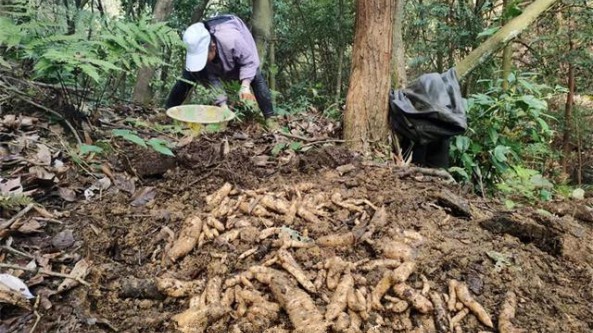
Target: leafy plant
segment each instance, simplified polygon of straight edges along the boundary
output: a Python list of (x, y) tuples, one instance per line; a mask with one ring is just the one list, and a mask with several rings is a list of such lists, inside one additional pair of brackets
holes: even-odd
[(86, 10), (78, 10), (72, 28), (57, 12), (51, 11), (50, 4), (33, 2), (21, 4), (19, 11), (0, 18), (0, 45), (5, 47), (10, 51), (1, 62), (4, 66), (8, 57), (17, 61), (26, 61), (33, 65), (33, 76), (40, 81), (59, 84), (66, 101), (78, 111), (83, 111), (89, 100), (99, 104), (106, 95), (112, 95), (118, 87), (115, 83), (122, 74), (134, 74), (138, 68), (145, 66), (166, 66), (161, 50), (181, 47), (182, 43), (176, 31), (161, 22), (154, 23), (150, 16), (142, 16), (133, 22), (124, 20), (103, 18)]
[(137, 135), (137, 132), (131, 130), (125, 129), (113, 129), (112, 134), (116, 137), (120, 137), (123, 139), (143, 147), (145, 148), (150, 147), (157, 152), (166, 155), (171, 156), (175, 156), (171, 149), (169, 147), (169, 142), (161, 139), (156, 138), (152, 138), (146, 141), (142, 138)]
[[(480, 192), (498, 190), (519, 192), (525, 196), (536, 189), (528, 184), (536, 174), (525, 175), (526, 170), (531, 170), (541, 177), (546, 171), (546, 165), (556, 154), (551, 145), (554, 132), (549, 123), (555, 120), (547, 111), (546, 99), (560, 90), (533, 83), (533, 77), (528, 74), (519, 76), (511, 75), (510, 79), (511, 87), (505, 91), (501, 88), (501, 80), (483, 82), (489, 85), (489, 89), (484, 93), (474, 94), (468, 100), (468, 117), (470, 127), (466, 135), (455, 137), (451, 144), (451, 153), (455, 166), (450, 171), (463, 180), (475, 182)], [(500, 184), (506, 182), (506, 186)]]

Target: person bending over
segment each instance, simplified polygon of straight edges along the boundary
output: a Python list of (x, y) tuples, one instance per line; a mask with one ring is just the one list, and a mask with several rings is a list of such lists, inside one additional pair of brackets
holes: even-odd
[(269, 89), (259, 67), (260, 63), (256, 45), (252, 35), (243, 21), (238, 17), (231, 15), (221, 15), (205, 21), (193, 24), (187, 28), (183, 35), (183, 40), (187, 47), (185, 67), (182, 73), (182, 79), (178, 80), (172, 89), (166, 102), (166, 108), (182, 105), (191, 90), (192, 86), (188, 81), (214, 88), (219, 94), (213, 102), (216, 106), (227, 107), (227, 97), (224, 93), (222, 81), (240, 81), (239, 98), (243, 101), (256, 101), (266, 120), (267, 126), (277, 128), (277, 124), (274, 120), (275, 114)]

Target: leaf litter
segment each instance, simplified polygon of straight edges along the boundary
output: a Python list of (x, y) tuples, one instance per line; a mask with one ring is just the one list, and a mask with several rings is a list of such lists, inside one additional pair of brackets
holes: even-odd
[[(339, 130), (339, 124), (289, 116), (285, 121), (291, 137), (263, 134), (244, 124), (242, 137), (230, 139), (222, 133), (190, 140), (176, 151), (178, 168), (164, 167), (152, 178), (138, 179), (128, 175), (135, 165), (126, 165), (126, 158), (114, 161), (104, 178), (100, 173), (73, 174), (65, 171), (69, 162), (53, 144), (39, 143), (47, 138), (19, 133), (9, 153), (24, 155), (10, 158), (12, 176), (0, 182), (2, 193), (14, 192), (35, 199), (41, 194), (58, 194), (46, 201), (48, 210), (37, 207), (20, 216), (12, 226), (28, 227), (11, 232), (16, 240), (2, 249), (3, 272), (20, 280), (39, 301), (39, 307), (10, 287), (2, 297), (21, 310), (11, 312), (11, 319), (0, 322), (0, 329), (31, 327), (35, 318), (27, 315), (32, 309), (43, 314), (37, 331), (90, 331), (272, 332), (297, 331), (310, 332), (406, 332), (487, 331), (493, 326), (529, 329), (533, 331), (555, 331), (558, 327), (584, 333), (588, 328), (586, 298), (571, 287), (584, 282), (581, 267), (587, 263), (557, 252), (553, 256), (515, 236), (491, 234), (472, 219), (451, 217), (428, 192), (444, 189), (446, 185), (436, 180), (421, 183), (397, 178), (388, 167), (364, 163), (338, 145), (322, 143), (320, 148), (304, 150), (296, 137), (313, 138), (304, 142), (310, 148), (317, 139), (325, 141)], [(558, 310), (553, 304), (561, 304), (566, 323), (552, 320)], [(472, 294), (474, 277), (485, 285), (480, 295)], [(0, 216), (5, 220), (18, 215), (21, 204)], [(487, 216), (497, 215), (497, 210), (480, 206)], [(25, 156), (36, 156), (41, 165), (33, 165)], [(125, 146), (142, 156), (145, 148)], [(2, 130), (19, 131), (20, 126), (3, 126)], [(85, 200), (74, 195), (84, 188)], [(558, 295), (572, 295), (573, 303)], [(22, 220), (44, 222), (34, 226)], [(39, 236), (23, 233), (34, 229)], [(270, 154), (280, 142), (283, 148)], [(79, 309), (73, 316), (72, 303)], [(551, 273), (559, 279), (545, 279)], [(581, 235), (587, 240), (590, 230)], [(63, 167), (63, 173), (51, 168)]]

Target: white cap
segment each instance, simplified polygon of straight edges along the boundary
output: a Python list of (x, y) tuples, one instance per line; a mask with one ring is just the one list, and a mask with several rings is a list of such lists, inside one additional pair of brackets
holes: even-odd
[(195, 23), (187, 28), (183, 35), (183, 41), (187, 46), (186, 65), (186, 69), (191, 72), (201, 71), (205, 66), (207, 61), (211, 37), (209, 32), (206, 28), (203, 23)]

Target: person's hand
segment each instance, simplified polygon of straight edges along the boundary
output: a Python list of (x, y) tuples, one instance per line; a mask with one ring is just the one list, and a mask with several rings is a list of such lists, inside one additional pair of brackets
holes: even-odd
[(253, 95), (249, 86), (250, 85), (242, 85), (240, 90), (239, 92), (239, 96), (241, 101), (256, 101), (256, 99), (254, 95)]

